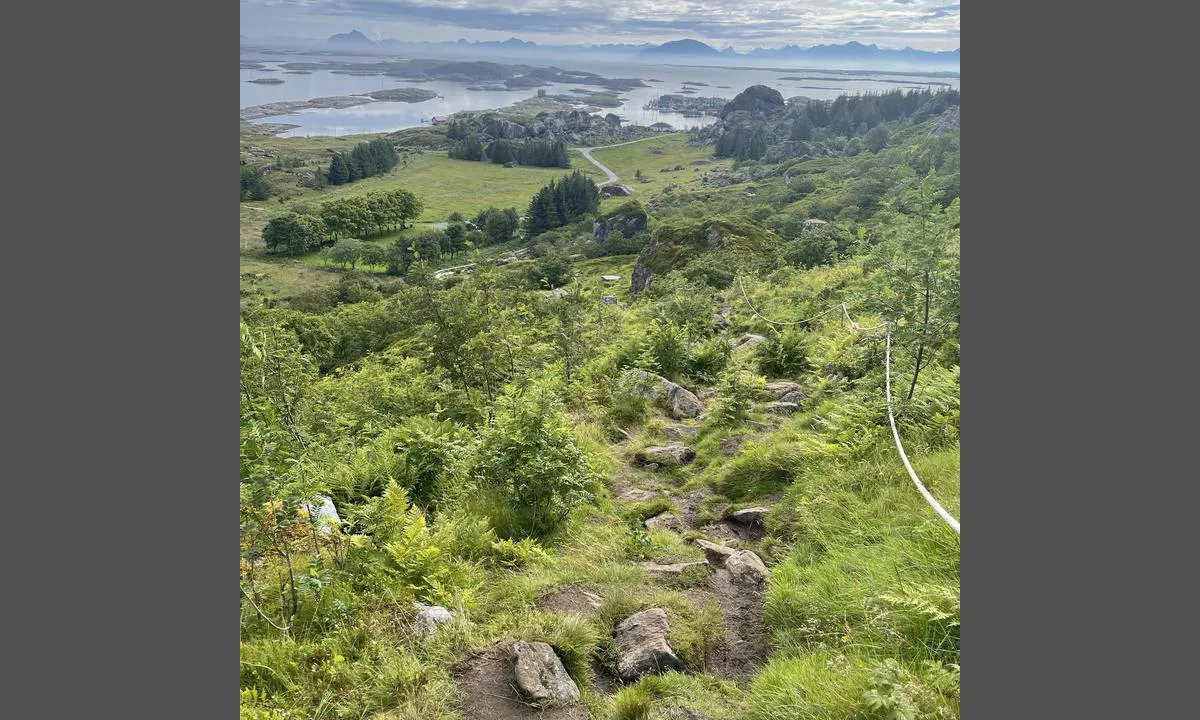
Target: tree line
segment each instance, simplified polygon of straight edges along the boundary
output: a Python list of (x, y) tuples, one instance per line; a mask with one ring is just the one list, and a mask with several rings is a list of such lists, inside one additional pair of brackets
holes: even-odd
[(529, 140), (520, 142), (509, 140), (496, 140), (485, 147), (477, 135), (471, 134), (454, 144), (448, 151), (449, 158), (473, 161), (484, 161), (496, 164), (514, 163), (525, 166), (544, 167), (570, 167), (570, 159), (566, 144), (560, 140)]
[(336, 199), (325, 202), (316, 210), (303, 209), (286, 213), (269, 221), (264, 228), (262, 236), (268, 250), (295, 256), (304, 254), (345, 237), (365, 237), (399, 229), (423, 211), (423, 203), (414, 195), (403, 188), (390, 191), (367, 194), (363, 196)]
[(368, 142), (358, 143), (349, 153), (335, 152), (331, 158), (327, 174), (327, 181), (333, 185), (340, 185), (356, 181), (360, 179), (385, 173), (395, 167), (399, 162), (400, 158), (393, 145), (385, 139), (377, 139)]
[(258, 201), (267, 199), (270, 195), (270, 191), (259, 168), (249, 165), (241, 166), (240, 186), (241, 190), (240, 199), (243, 203), (248, 200)]
[(598, 211), (601, 198), (599, 189), (594, 182), (579, 170), (557, 181), (552, 181), (537, 192), (531, 200), (526, 217), (526, 233), (528, 238), (532, 239), (544, 232), (573, 223), (584, 216)]

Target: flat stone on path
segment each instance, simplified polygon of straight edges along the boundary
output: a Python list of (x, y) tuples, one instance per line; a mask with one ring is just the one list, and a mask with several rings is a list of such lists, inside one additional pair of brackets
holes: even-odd
[(628, 501), (639, 502), (651, 499), (660, 496), (659, 492), (642, 488), (629, 488), (622, 491), (616, 495), (616, 499)]
[(766, 383), (765, 387), (766, 391), (780, 399), (784, 396), (790, 393), (800, 391), (803, 386), (797, 382), (786, 380), (776, 380)]
[(667, 643), (669, 628), (668, 617), (662, 608), (652, 608), (631, 615), (616, 626), (614, 636), (617, 653), (616, 669), (618, 676), (625, 680), (635, 680), (644, 675), (682, 667), (682, 660)]
[(735, 511), (730, 515), (730, 519), (741, 524), (752, 524), (761, 525), (765, 516), (770, 510), (765, 507), (752, 507)]
[(533, 703), (539, 706), (556, 705), (566, 705), (578, 703), (580, 699), (580, 692), (577, 685), (567, 672), (561, 661), (551, 646), (543, 642), (531, 642), (518, 641), (512, 645), (511, 651), (514, 657), (514, 674), (518, 690)]
[(716, 567), (723, 567), (728, 559), (739, 552), (732, 548), (702, 539), (696, 539), (695, 542), (704, 552), (708, 561)]
[(635, 459), (645, 464), (672, 465), (682, 465), (695, 458), (695, 451), (688, 447), (677, 443), (665, 446), (655, 446), (647, 447), (635, 453)]
[(690, 567), (707, 565), (702, 561), (692, 561), (665, 565), (652, 562), (645, 562), (641, 565), (644, 570), (653, 574), (668, 575), (681, 575)]

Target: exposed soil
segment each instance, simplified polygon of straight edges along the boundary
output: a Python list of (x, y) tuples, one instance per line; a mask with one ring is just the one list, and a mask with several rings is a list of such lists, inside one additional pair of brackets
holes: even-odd
[(462, 715), (465, 720), (519, 720), (533, 718), (544, 720), (587, 720), (589, 713), (583, 705), (540, 710), (522, 702), (514, 686), (513, 661), (509, 654), (509, 649), (513, 641), (498, 641), (486, 649), (477, 653), (460, 664), (455, 673), (456, 683), (465, 696)]
[(537, 607), (542, 610), (582, 617), (593, 613), (599, 605), (602, 598), (596, 593), (583, 586), (570, 586), (543, 595), (537, 602)]

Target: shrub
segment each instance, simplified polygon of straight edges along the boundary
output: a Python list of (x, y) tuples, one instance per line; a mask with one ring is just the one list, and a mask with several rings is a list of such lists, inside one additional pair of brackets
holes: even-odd
[(483, 495), (484, 509), (501, 537), (544, 537), (556, 530), (571, 509), (592, 499), (595, 482), (584, 453), (578, 449), (558, 402), (544, 389), (538, 388), (528, 393), (517, 393), (501, 396), (497, 401), (493, 423), (484, 431), (473, 461), (472, 471), (474, 482)]
[(765, 387), (765, 378), (740, 370), (734, 370), (723, 374), (712, 417), (718, 425), (733, 426), (742, 423), (746, 418), (755, 399)]
[(795, 377), (810, 369), (809, 355), (810, 351), (810, 342), (806, 331), (790, 328), (780, 331), (772, 327), (767, 336), (767, 342), (760, 343), (754, 350), (760, 371), (770, 377)]

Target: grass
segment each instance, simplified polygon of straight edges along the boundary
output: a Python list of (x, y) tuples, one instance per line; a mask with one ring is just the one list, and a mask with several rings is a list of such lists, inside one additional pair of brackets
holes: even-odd
[[(712, 160), (712, 146), (691, 146), (687, 144), (689, 136), (686, 132), (668, 136), (596, 151), (591, 154), (620, 177), (619, 181), (632, 189), (635, 197), (645, 197), (660, 194), (670, 183), (677, 183), (681, 190), (693, 190), (701, 187), (699, 178), (704, 171), (719, 167), (729, 167), (733, 162), (729, 160)], [(627, 198), (607, 198), (605, 204), (616, 206)], [(635, 178), (635, 172), (640, 169), (647, 182), (638, 182)], [(660, 172), (662, 168), (673, 168), (678, 165), (684, 165), (684, 170)], [(711, 164), (694, 166), (690, 163), (699, 160), (708, 160)]]

